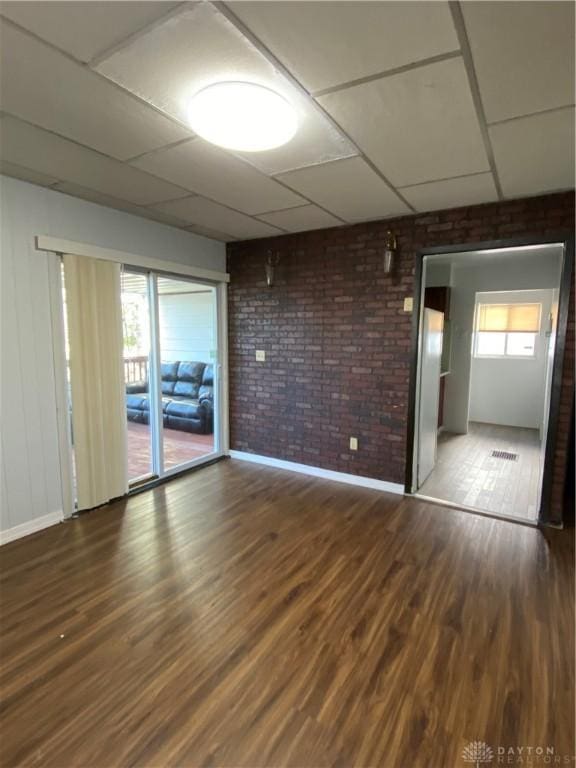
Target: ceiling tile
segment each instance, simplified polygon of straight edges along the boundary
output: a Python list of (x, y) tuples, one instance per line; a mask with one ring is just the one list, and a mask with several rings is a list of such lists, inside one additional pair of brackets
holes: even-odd
[(573, 2), (558, 2), (554, 0), (539, 2), (461, 2), (487, 122), (492, 122), (574, 103), (575, 79), (575, 58), (574, 41), (575, 7)]
[(316, 111), (316, 107), (305, 105), (300, 97), (291, 100), (298, 108), (299, 127), (295, 136), (285, 145), (275, 149), (261, 152), (239, 152), (235, 153), (263, 172), (272, 175), (302, 167), (357, 155), (355, 146), (346, 138), (326, 119)]
[(459, 45), (447, 2), (331, 2), (328, 7), (326, 2), (281, 2), (230, 2), (230, 8), (310, 91), (316, 91), (402, 66), (430, 57), (458, 49)]
[(182, 219), (153, 207), (145, 207), (131, 204), (77, 185), (64, 182), (58, 184), (53, 188), (57, 191), (111, 208), (136, 215), (140, 217), (170, 226), (194, 232), (208, 238), (226, 242), (234, 240), (230, 235), (197, 225), (191, 227), (188, 221)]
[(60, 182), (54, 186), (54, 190), (65, 194), (83, 199), (87, 201), (126, 212), (132, 213), (141, 210), (137, 205), (117, 198), (111, 195), (102, 193), (70, 182)]
[(572, 189), (575, 185), (574, 173), (575, 163), (574, 147), (575, 143), (575, 114), (573, 107), (517, 119), (490, 127), (489, 131), (494, 151), (497, 169), (505, 197), (521, 196), (565, 189)]
[(234, 238), (245, 239), (263, 237), (281, 234), (279, 230), (273, 227), (199, 196), (195, 196), (164, 203), (155, 206), (156, 209), (186, 220), (191, 225), (197, 225), (217, 231), (230, 233)]
[(134, 165), (198, 194), (205, 196), (248, 214), (253, 214), (300, 205), (306, 202), (302, 198), (256, 170), (241, 160), (200, 139), (195, 139), (178, 146), (147, 155), (134, 161)]
[(188, 229), (189, 223), (186, 221), (177, 217), (158, 210), (152, 206), (142, 207), (144, 206), (138, 206), (139, 212), (137, 214), (143, 217), (154, 221), (179, 228)]
[(81, 61), (88, 62), (97, 54), (118, 43), (124, 38), (146, 26), (178, 5), (176, 2), (101, 2), (97, 1), (85, 2), (61, 2), (57, 0), (50, 2), (1, 2), (1, 14), (8, 18)]
[(228, 80), (245, 80), (269, 87), (284, 96), (296, 109), (300, 128), (293, 140), (282, 148), (244, 155), (252, 164), (266, 172), (275, 173), (322, 161), (349, 156), (355, 153), (354, 146), (338, 132), (309, 99), (296, 90), (232, 24), (210, 4), (200, 4), (157, 26), (97, 65), (98, 71), (123, 87), (185, 123), (188, 119), (187, 110), (188, 101), (196, 92), (213, 83)]
[(187, 105), (190, 97), (206, 86), (222, 80), (243, 80), (249, 75), (252, 80), (266, 84), (269, 78), (274, 78), (273, 68), (232, 26), (224, 17), (208, 4), (201, 4), (165, 21), (100, 62), (96, 67), (99, 72), (183, 121), (188, 120)]
[(182, 228), (188, 226), (186, 222), (175, 217), (159, 212), (154, 209), (136, 205), (119, 199), (113, 196), (105, 194), (68, 182), (60, 182), (53, 188), (57, 191), (73, 196), (101, 205), (162, 223)]
[(358, 221), (408, 213), (411, 211), (367, 163), (360, 156), (314, 166), (283, 174), (278, 177), (289, 186), (340, 217), (348, 221)]
[(9, 176), (25, 181), (42, 186), (50, 186), (54, 184), (59, 180), (56, 177), (41, 173), (35, 170), (31, 169), (15, 164), (8, 162), (0, 157), (0, 173)]
[(431, 182), (409, 187), (405, 187), (400, 190), (402, 194), (418, 212), (459, 207), (496, 201), (498, 197), (493, 178), (491, 172), (474, 175)]
[(340, 226), (342, 222), (314, 205), (306, 205), (306, 206), (265, 214), (259, 217), (270, 224), (281, 228), (290, 232), (297, 232), (309, 230)]
[(0, 147), (3, 158), (8, 162), (24, 166), (30, 166), (40, 173), (58, 178), (134, 204), (146, 205), (186, 195), (184, 190), (141, 171), (106, 157), (46, 131), (9, 117), (3, 117), (0, 138)]
[(122, 160), (192, 135), (190, 131), (126, 94), (94, 73), (44, 44), (4, 22), (0, 27), (1, 56), (0, 97), (1, 108), (7, 112)]
[(320, 97), (319, 101), (351, 136), (372, 161), (396, 187), (427, 181), (489, 170), (486, 154), (463, 63), (461, 57), (425, 66)]
[(185, 227), (189, 231), (206, 237), (224, 242), (231, 242), (237, 239), (225, 233), (210, 229), (210, 228), (197, 225), (189, 226)]

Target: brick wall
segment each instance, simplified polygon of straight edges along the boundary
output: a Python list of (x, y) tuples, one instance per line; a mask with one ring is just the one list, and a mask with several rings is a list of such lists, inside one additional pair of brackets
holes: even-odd
[[(411, 315), (403, 311), (403, 298), (413, 295), (415, 254), (421, 248), (570, 231), (574, 229), (574, 193), (561, 194), (457, 209), (228, 245), (230, 354), (230, 418), (231, 448), (397, 483), (404, 483), (411, 344)], [(553, 508), (559, 514), (564, 483), (574, 384), (574, 298), (572, 294), (554, 472)], [(390, 227), (399, 241), (395, 275), (384, 276), (381, 264), (385, 233)], [(282, 254), (275, 287), (268, 290), (264, 278), (264, 261), (269, 248)], [(349, 452), (349, 436), (359, 437), (359, 451)], [(255, 362), (255, 349), (266, 350), (266, 363)]]

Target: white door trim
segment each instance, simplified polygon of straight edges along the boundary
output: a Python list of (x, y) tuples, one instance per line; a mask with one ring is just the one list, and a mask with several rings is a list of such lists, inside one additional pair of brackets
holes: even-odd
[(55, 402), (56, 408), (60, 474), (62, 501), (62, 514), (64, 519), (71, 518), (75, 511), (75, 498), (73, 468), (71, 423), (69, 409), (68, 385), (65, 340), (64, 309), (62, 291), (61, 260), (60, 256), (50, 253), (48, 260), (49, 293), (52, 331), (52, 345), (55, 388)]
[(228, 287), (226, 282), (220, 282), (216, 287), (218, 349), (218, 375), (216, 380), (218, 387), (218, 412), (217, 416), (218, 440), (217, 449), (219, 455), (227, 455), (229, 448), (229, 373), (228, 350), (228, 312), (227, 295)]
[(45, 235), (37, 235), (36, 240), (36, 250), (60, 253), (71, 253), (77, 255), (117, 262), (127, 266), (134, 266), (151, 270), (218, 282), (229, 282), (230, 278), (229, 274), (225, 272), (215, 271), (180, 263), (147, 257), (140, 255), (97, 246)]

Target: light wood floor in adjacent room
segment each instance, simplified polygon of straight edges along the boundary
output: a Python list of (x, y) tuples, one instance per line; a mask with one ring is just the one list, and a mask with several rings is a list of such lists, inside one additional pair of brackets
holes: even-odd
[(228, 460), (2, 548), (2, 689), (0, 765), (64, 768), (271, 767), (464, 768), (460, 752), (470, 740), (505, 747), (552, 745), (558, 755), (573, 754), (574, 693), (573, 538), (570, 531), (545, 531), (369, 490)]
[[(470, 422), (467, 435), (442, 432), (438, 437), (437, 465), (418, 491), (424, 495), (489, 512), (533, 521), (537, 519), (538, 508), (540, 461), (540, 443), (538, 430)], [(519, 455), (516, 461), (491, 457), (493, 450), (507, 451)]]

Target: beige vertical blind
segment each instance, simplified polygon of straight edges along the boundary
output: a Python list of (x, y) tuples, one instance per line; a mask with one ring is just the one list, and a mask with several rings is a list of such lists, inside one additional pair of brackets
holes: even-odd
[(541, 304), (536, 303), (516, 304), (480, 304), (478, 312), (478, 332), (530, 332), (535, 333), (539, 332), (540, 322)]
[(128, 492), (127, 448), (127, 434), (124, 389), (122, 313), (121, 309), (120, 264), (104, 260), (65, 254), (63, 258), (67, 308), (72, 406), (72, 418), (78, 509), (90, 509)]

